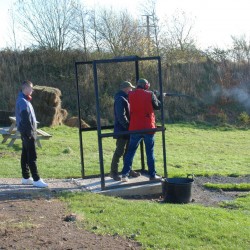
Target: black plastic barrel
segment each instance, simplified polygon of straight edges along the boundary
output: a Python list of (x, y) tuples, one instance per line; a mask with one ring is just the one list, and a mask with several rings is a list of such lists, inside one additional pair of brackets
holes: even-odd
[(166, 178), (162, 179), (162, 186), (163, 202), (172, 203), (188, 203), (191, 201), (192, 191), (192, 185), (194, 181), (193, 177), (192, 179), (187, 177), (188, 178)]

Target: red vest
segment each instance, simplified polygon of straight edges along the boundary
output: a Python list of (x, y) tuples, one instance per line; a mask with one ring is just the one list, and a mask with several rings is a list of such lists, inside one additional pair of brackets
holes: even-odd
[(153, 111), (152, 100), (152, 92), (141, 89), (137, 89), (129, 93), (130, 113), (130, 119), (129, 130), (140, 130), (147, 129), (156, 128), (154, 110)]

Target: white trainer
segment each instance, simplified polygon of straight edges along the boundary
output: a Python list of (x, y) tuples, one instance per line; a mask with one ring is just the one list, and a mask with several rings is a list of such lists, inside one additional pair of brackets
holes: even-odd
[(44, 188), (48, 187), (48, 184), (46, 183), (41, 179), (37, 180), (39, 181), (34, 181), (33, 184), (33, 186), (40, 188)]
[(21, 183), (21, 184), (26, 185), (32, 185), (33, 183), (33, 178), (31, 177), (27, 178), (29, 179), (22, 178)]
[(129, 178), (126, 176), (122, 176), (121, 181), (124, 182), (129, 182)]

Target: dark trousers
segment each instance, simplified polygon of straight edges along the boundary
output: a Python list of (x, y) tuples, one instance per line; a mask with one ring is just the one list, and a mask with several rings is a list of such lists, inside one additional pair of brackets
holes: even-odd
[(34, 181), (38, 181), (40, 178), (38, 173), (36, 161), (37, 157), (35, 143), (35, 139), (33, 138), (28, 138), (27, 136), (23, 135), (21, 135), (22, 143), (21, 166), (22, 172), (22, 177), (26, 179), (28, 179), (30, 176), (30, 172), (32, 176)]
[(118, 168), (120, 159), (123, 155), (123, 160), (126, 153), (128, 146), (129, 139), (119, 138), (116, 141), (116, 148), (114, 152), (111, 164), (111, 173), (114, 174), (118, 174)]

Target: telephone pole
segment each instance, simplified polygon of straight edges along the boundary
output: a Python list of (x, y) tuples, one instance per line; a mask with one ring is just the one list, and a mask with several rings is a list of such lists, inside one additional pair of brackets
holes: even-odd
[(145, 16), (146, 18), (146, 24), (147, 25), (141, 26), (145, 28), (146, 26), (147, 33), (147, 37), (149, 40), (150, 36), (150, 29), (151, 27), (155, 27), (155, 25), (150, 25), (150, 17), (153, 16), (148, 14), (146, 15), (147, 14), (141, 16)]
[(150, 54), (150, 43), (151, 45), (150, 41), (151, 35), (150, 35), (151, 33), (150, 28), (154, 28), (156, 26), (154, 25), (150, 25), (150, 17), (152, 17), (152, 15), (146, 14), (141, 16), (145, 16), (146, 18), (146, 25), (142, 26), (142, 27), (146, 28), (146, 34), (148, 46), (148, 54)]

